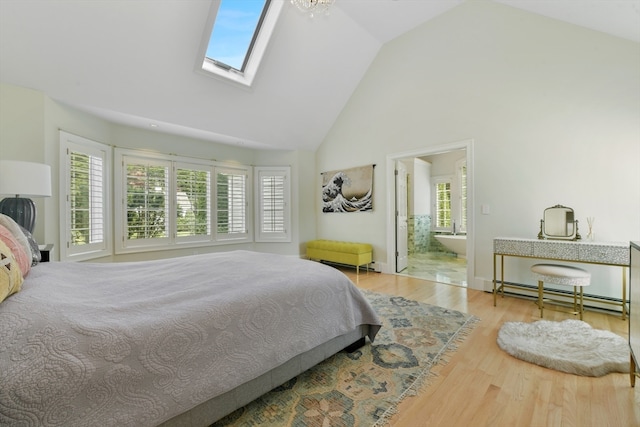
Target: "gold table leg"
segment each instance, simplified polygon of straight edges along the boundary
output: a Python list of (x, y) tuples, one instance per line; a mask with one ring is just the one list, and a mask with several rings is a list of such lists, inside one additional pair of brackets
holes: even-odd
[(626, 320), (627, 314), (627, 303), (626, 305), (627, 294), (626, 290), (627, 286), (627, 267), (623, 266), (622, 269), (622, 320)]
[(497, 256), (494, 252), (493, 263), (493, 302), (494, 308), (497, 304), (497, 298), (496, 279), (497, 281), (496, 274), (496, 262)]
[[(497, 296), (498, 292), (501, 292), (503, 298), (504, 296), (504, 255), (500, 255), (494, 253), (493, 264), (493, 288), (494, 308), (497, 304)], [(499, 255), (500, 257), (500, 286), (497, 286), (497, 259)]]

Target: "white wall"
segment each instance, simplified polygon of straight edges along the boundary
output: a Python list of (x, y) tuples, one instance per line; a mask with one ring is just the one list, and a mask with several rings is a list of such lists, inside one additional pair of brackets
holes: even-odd
[[(384, 46), (318, 151), (315, 162), (319, 171), (376, 163), (373, 212), (364, 214), (321, 214), (318, 218), (318, 237), (372, 242), (376, 262), (387, 261), (386, 213), (387, 209), (386, 156), (470, 139), (474, 139), (474, 172), (475, 211), (469, 214), (475, 221), (475, 254), (474, 287), (483, 287), (492, 277), (492, 239), (497, 236), (536, 237), (543, 209), (559, 203), (573, 207), (581, 223), (586, 225), (586, 216), (594, 216), (596, 237), (603, 240), (626, 241), (640, 237), (640, 44), (489, 2), (467, 2)], [(491, 215), (481, 215), (479, 211), (482, 204), (490, 205)], [(615, 272), (615, 296), (619, 296), (619, 272)], [(514, 273), (525, 282), (525, 265)]]
[(421, 157), (432, 164), (431, 172), (431, 176), (452, 175), (456, 175), (456, 163), (466, 158), (466, 154), (464, 150), (455, 150), (452, 151)]
[(416, 158), (413, 162), (413, 172), (411, 189), (412, 197), (411, 196), (413, 209), (412, 213), (415, 215), (427, 215), (431, 214), (431, 185), (432, 163)]
[(103, 142), (110, 141), (110, 128), (109, 124), (90, 115), (57, 104), (41, 92), (12, 85), (0, 84), (0, 159), (19, 160), (46, 163), (52, 166), (52, 198), (35, 198), (37, 213), (37, 219), (34, 236), (38, 242), (57, 243), (59, 241), (58, 188), (58, 150), (59, 128)]
[[(0, 159), (15, 160), (20, 160), (40, 163), (45, 161), (43, 149), (43, 138), (44, 116), (41, 114), (35, 117), (37, 112), (43, 111), (45, 99), (42, 93), (3, 84), (0, 84)], [(44, 223), (42, 219), (45, 209), (45, 198), (34, 198), (37, 213), (36, 220), (36, 226), (33, 232), (35, 239), (44, 238)]]

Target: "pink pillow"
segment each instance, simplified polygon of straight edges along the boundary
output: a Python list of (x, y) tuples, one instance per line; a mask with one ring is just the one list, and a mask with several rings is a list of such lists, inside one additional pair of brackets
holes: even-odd
[(15, 258), (22, 273), (23, 278), (24, 276), (25, 278), (30, 270), (32, 260), (31, 259), (31, 254), (27, 254), (24, 248), (13, 235), (9, 230), (9, 229), (2, 225), (0, 225), (0, 238), (11, 251)]
[(15, 222), (12, 218), (4, 214), (0, 214), (0, 225), (6, 227), (16, 240), (19, 242), (28, 256), (31, 251), (30, 244), (27, 238), (23, 232), (20, 225)]

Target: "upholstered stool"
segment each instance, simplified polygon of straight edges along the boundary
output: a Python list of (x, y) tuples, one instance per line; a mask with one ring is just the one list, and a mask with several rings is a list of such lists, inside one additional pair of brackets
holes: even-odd
[[(547, 282), (559, 285), (573, 286), (574, 290), (573, 297), (573, 305), (574, 309), (573, 314), (579, 314), (581, 321), (583, 318), (583, 287), (590, 285), (590, 273), (580, 268), (570, 266), (551, 264), (536, 264), (531, 267), (531, 271), (538, 280), (538, 304), (540, 311), (540, 317), (543, 318), (544, 302), (544, 282)], [(580, 288), (578, 299), (578, 288)]]

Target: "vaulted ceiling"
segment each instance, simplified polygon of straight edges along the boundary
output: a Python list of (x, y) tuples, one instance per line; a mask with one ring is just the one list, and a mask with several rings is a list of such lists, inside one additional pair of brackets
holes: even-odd
[[(199, 53), (211, 4), (210, 0), (0, 0), (0, 82), (40, 90), (56, 101), (87, 111), (114, 122), (162, 131), (218, 142), (258, 148), (315, 150), (322, 141), (382, 46), (403, 33), (460, 5), (465, 0), (336, 0), (328, 16), (308, 17), (286, 2), (252, 87), (246, 88), (198, 72), (201, 61)], [(640, 43), (640, 0), (553, 0), (494, 0), (503, 4), (614, 35)]]

